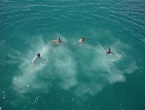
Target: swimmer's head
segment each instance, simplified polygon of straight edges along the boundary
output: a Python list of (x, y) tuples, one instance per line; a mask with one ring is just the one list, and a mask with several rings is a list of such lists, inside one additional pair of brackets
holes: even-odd
[(40, 53), (38, 53), (37, 56), (40, 57)]
[(60, 41), (60, 37), (59, 36), (57, 40)]
[(86, 40), (84, 39), (86, 38), (82, 37), (82, 41)]
[(108, 48), (108, 52), (112, 51), (110, 50), (112, 49)]

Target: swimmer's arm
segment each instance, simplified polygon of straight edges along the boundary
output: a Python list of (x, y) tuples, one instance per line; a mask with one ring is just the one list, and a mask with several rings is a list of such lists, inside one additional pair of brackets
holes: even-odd
[(32, 61), (32, 65), (34, 65), (34, 63), (37, 58), (37, 55)]
[(57, 40), (53, 40), (50, 42), (57, 42)]
[(32, 61), (32, 67), (34, 65), (34, 61)]
[(35, 57), (32, 61), (32, 65), (34, 65)]
[(79, 42), (83, 42), (81, 38), (79, 41)]
[(114, 54), (115, 56), (120, 57), (120, 55), (116, 54)]
[(110, 52), (114, 55), (120, 57), (120, 55)]

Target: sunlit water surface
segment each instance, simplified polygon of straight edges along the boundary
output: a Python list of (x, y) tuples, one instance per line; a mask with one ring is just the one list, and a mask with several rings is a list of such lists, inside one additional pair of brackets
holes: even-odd
[[(145, 69), (144, 71), (145, 65), (145, 18), (145, 1), (141, 0), (125, 0), (121, 1), (117, 0), (69, 0), (53, 0), (33, 1), (35, 0), (18, 1), (0, 0), (0, 49), (1, 53), (0, 62), (0, 110), (145, 110), (145, 86)], [(32, 66), (32, 60), (38, 53), (41, 53), (41, 58)], [(50, 41), (57, 39), (59, 36), (64, 43), (58, 44)], [(111, 47), (111, 51), (118, 56), (111, 54), (106, 56), (106, 50)], [(78, 41), (83, 35), (85, 38), (85, 43), (79, 43)]]

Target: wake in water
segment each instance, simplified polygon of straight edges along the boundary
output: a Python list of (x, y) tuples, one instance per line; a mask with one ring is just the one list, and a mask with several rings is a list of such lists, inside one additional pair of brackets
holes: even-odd
[[(82, 97), (87, 94), (91, 95), (95, 95), (102, 90), (104, 86), (108, 84), (112, 84), (116, 82), (124, 82), (125, 80), (124, 74), (126, 73), (130, 73), (134, 72), (137, 68), (136, 64), (131, 60), (128, 60), (128, 59), (127, 56), (122, 55), (121, 57), (117, 57), (113, 55), (106, 55), (106, 51), (105, 51), (98, 46), (94, 46), (94, 47), (88, 44), (82, 43), (81, 45), (72, 43), (72, 45), (68, 43), (66, 39), (64, 38), (63, 37), (64, 44), (55, 46), (54, 44), (50, 43), (51, 42), (46, 43), (42, 40), (38, 42), (36, 46), (27, 52), (28, 53), (26, 57), (27, 58), (23, 58), (22, 64), (19, 65), (19, 71), (20, 75), (13, 78), (13, 82), (14, 88), (17, 91), (21, 93), (25, 93), (34, 91), (38, 91), (44, 93), (48, 93), (51, 88), (55, 87), (55, 86), (67, 91), (73, 89), (72, 93), (76, 95), (77, 96)], [(31, 62), (33, 58), (37, 52), (40, 52), (42, 57), (41, 62), (39, 62), (39, 64), (32, 66)], [(114, 50), (116, 54), (117, 52), (114, 47), (113, 50)], [(122, 53), (124, 52), (120, 50), (121, 54)], [(112, 45), (116, 45), (118, 44), (114, 44)], [(128, 61), (126, 62), (127, 59)], [(126, 63), (125, 65), (123, 64)]]

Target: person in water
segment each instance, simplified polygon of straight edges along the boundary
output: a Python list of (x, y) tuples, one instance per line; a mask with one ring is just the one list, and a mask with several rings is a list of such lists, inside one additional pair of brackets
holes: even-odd
[(78, 41), (80, 42), (84, 42), (85, 40), (85, 38), (83, 37)]
[(119, 57), (120, 56), (114, 53), (112, 53), (110, 48), (109, 47), (107, 51), (106, 49), (106, 54), (109, 55), (107, 54), (112, 54)]
[(53, 40), (52, 42), (56, 42), (56, 44), (58, 44), (62, 42), (60, 38), (59, 36), (57, 40)]
[(106, 55), (112, 54), (119, 57), (119, 55), (112, 53), (110, 48), (109, 48), (106, 50), (100, 45), (101, 48), (106, 51)]
[(106, 49), (106, 53), (107, 55), (111, 53), (112, 53), (110, 48), (109, 47), (107, 51)]
[(32, 65), (35, 65), (33, 64), (37, 61), (36, 60), (40, 58), (40, 53), (38, 53), (36, 57), (32, 60)]

